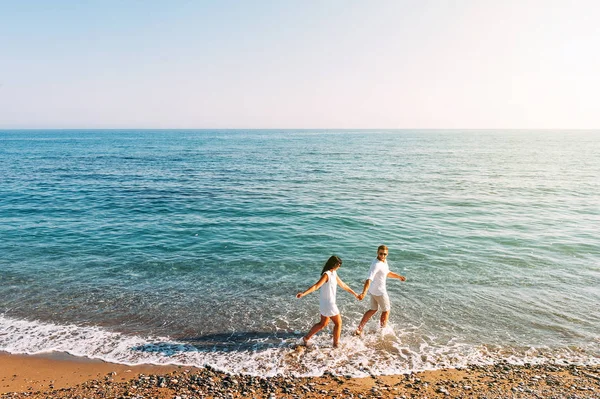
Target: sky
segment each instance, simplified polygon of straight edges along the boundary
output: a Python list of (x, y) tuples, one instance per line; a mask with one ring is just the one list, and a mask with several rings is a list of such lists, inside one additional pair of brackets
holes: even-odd
[(265, 129), (269, 128), (372, 129), (599, 129), (600, 121), (600, 1), (594, 0), (349, 0), (209, 1), (97, 0), (66, 1), (0, 0), (0, 129), (57, 128), (148, 128)]

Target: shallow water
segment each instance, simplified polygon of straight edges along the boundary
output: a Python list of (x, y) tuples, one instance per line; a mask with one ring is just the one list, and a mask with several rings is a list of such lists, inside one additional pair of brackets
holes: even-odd
[[(24, 354), (54, 350), (125, 363), (209, 364), (227, 371), (266, 375), (278, 373), (312, 375), (328, 371), (356, 375), (392, 373), (506, 359), (513, 362), (562, 361), (597, 363), (600, 356), (600, 248), (597, 237), (600, 209), (600, 131), (110, 131), (50, 130), (46, 131), (0, 131), (0, 350)], [(323, 263), (334, 253), (344, 260), (338, 275), (357, 291), (361, 289), (378, 244), (388, 244), (390, 269), (406, 276), (407, 282), (387, 281), (392, 304), (390, 331), (379, 332), (373, 319), (363, 339), (350, 335), (368, 305), (338, 289), (338, 302), (344, 322), (341, 350), (332, 349), (329, 331), (316, 336), (316, 347), (297, 353), (290, 346), (318, 320), (318, 293), (297, 300), (294, 295), (317, 281)]]

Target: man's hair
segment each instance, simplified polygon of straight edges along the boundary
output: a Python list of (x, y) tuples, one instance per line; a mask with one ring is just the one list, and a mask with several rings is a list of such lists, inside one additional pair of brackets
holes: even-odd
[(387, 250), (389, 251), (388, 247), (385, 245), (380, 245), (377, 250), (378, 253), (381, 250)]

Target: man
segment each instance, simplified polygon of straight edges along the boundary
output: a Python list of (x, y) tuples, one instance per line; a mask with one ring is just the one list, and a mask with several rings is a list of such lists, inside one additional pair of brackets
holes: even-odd
[(395, 278), (405, 282), (405, 277), (390, 271), (387, 262), (388, 250), (388, 246), (380, 245), (377, 251), (377, 258), (372, 262), (368, 278), (365, 282), (363, 291), (358, 297), (359, 301), (363, 299), (368, 291), (370, 295), (370, 309), (364, 315), (356, 331), (357, 336), (362, 334), (363, 328), (372, 316), (381, 308), (380, 325), (383, 329), (386, 325), (388, 320), (391, 307), (386, 287), (386, 277)]

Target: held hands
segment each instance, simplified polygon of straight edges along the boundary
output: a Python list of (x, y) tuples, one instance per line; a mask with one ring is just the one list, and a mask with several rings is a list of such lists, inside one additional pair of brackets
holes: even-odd
[(364, 299), (365, 295), (365, 293), (362, 293), (356, 296), (359, 301), (362, 301)]

